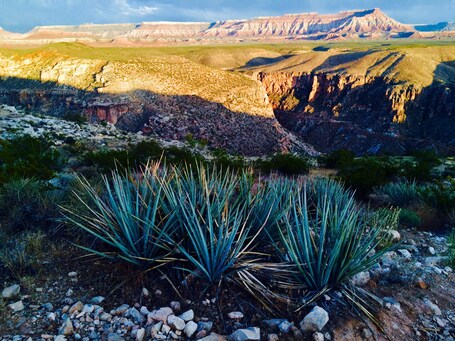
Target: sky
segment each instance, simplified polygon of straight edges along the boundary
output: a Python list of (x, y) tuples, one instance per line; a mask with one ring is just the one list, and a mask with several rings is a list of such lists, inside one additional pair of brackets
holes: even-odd
[(352, 9), (366, 9), (380, 7), (386, 14), (403, 23), (416, 24), (436, 23), (444, 21), (455, 21), (455, 0), (227, 0), (105, 0), (0, 0), (0, 27), (13, 32), (25, 32), (38, 25), (74, 25), (88, 23), (100, 24), (105, 23), (139, 23), (145, 21), (213, 21), (229, 19), (238, 19), (274, 15), (309, 12), (332, 13)]

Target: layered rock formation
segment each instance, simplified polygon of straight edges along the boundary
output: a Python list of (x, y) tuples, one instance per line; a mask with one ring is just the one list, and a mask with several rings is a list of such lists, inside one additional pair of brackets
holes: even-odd
[(108, 43), (112, 42), (122, 45), (137, 43), (170, 42), (176, 43), (204, 41), (226, 41), (231, 42), (249, 40), (279, 40), (300, 39), (317, 40), (378, 39), (411, 38), (416, 39), (455, 36), (455, 32), (451, 32), (449, 23), (441, 29), (441, 25), (434, 25), (434, 30), (439, 32), (427, 34), (433, 26), (414, 26), (402, 24), (389, 17), (378, 9), (358, 10), (341, 12), (337, 14), (322, 14), (314, 13), (296, 14), (271, 17), (263, 17), (241, 20), (226, 20), (215, 22), (145, 22), (138, 24), (118, 24), (96, 25), (90, 24), (74, 26), (45, 26), (37, 27), (26, 34), (13, 36), (0, 34), (0, 39), (10, 43), (24, 44), (27, 40), (37, 44), (43, 44), (55, 41), (86, 41)]
[(331, 15), (322, 15), (315, 13), (288, 15), (277, 17), (268, 17), (237, 21), (223, 21), (217, 23), (203, 33), (204, 35), (211, 36), (225, 37), (232, 36), (244, 38), (251, 37), (298, 37), (318, 35), (316, 38), (333, 38), (336, 36), (345, 38), (349, 36), (352, 38), (365, 36), (370, 34), (389, 35), (393, 33), (404, 32), (409, 32), (415, 30), (410, 26), (401, 24), (394, 20), (388, 17), (378, 9), (358, 11), (349, 11)]

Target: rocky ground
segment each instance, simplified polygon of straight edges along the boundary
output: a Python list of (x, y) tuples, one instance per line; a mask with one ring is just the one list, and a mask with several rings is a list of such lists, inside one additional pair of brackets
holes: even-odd
[(4, 139), (14, 138), (20, 135), (26, 135), (34, 137), (50, 136), (55, 145), (62, 145), (70, 138), (100, 147), (107, 146), (118, 146), (125, 145), (133, 139), (138, 142), (145, 137), (140, 133), (135, 134), (126, 132), (116, 129), (114, 125), (110, 124), (102, 125), (79, 123), (48, 116), (38, 116), (25, 113), (17, 110), (13, 107), (4, 105), (0, 105), (0, 137)]
[[(375, 328), (372, 323), (348, 314), (346, 309), (335, 308), (331, 301), (336, 300), (336, 293), (332, 293), (318, 306), (309, 307), (301, 314), (283, 312), (281, 316), (266, 314), (250, 308), (240, 299), (221, 302), (210, 296), (201, 300), (188, 300), (174, 290), (169, 290), (169, 283), (162, 278), (151, 282), (143, 282), (132, 291), (118, 295), (112, 295), (114, 283), (110, 281), (111, 272), (106, 264), (95, 262), (90, 267), (71, 258), (63, 263), (53, 259), (43, 263), (43, 276), (36, 278), (34, 283), (23, 288), (11, 279), (4, 281), (3, 300), (6, 306), (3, 311), (5, 317), (0, 319), (1, 340), (139, 340), (178, 340), (189, 339), (212, 340), (279, 340), (283, 339), (328, 340), (455, 340), (455, 285), (453, 269), (446, 265), (447, 238), (427, 232), (408, 230), (401, 232), (401, 244), (397, 251), (388, 253), (371, 271), (360, 274), (353, 280), (381, 298), (383, 308), (376, 314), (383, 326), (384, 334)], [(134, 271), (129, 280), (135, 282)]]

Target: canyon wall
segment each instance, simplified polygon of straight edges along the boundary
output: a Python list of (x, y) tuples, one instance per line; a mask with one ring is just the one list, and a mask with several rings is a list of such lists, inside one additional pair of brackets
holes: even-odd
[(449, 85), (436, 82), (426, 87), (422, 87), (409, 83), (395, 83), (383, 77), (368, 77), (355, 75), (311, 72), (261, 72), (256, 75), (266, 90), (278, 120), (283, 126), (298, 134), (304, 141), (312, 145), (318, 150), (328, 152), (338, 149), (350, 149), (360, 154), (390, 153), (395, 154), (404, 154), (414, 149), (423, 148), (435, 148), (444, 152), (453, 153), (455, 144), (455, 88), (453, 84)]

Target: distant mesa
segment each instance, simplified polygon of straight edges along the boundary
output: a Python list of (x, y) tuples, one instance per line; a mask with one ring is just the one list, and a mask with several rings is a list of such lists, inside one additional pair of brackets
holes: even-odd
[(86, 41), (123, 44), (140, 43), (169, 42), (173, 43), (186, 42), (211, 41), (232, 42), (264, 40), (275, 41), (296, 40), (359, 40), (398, 39), (410, 38), (415, 39), (427, 39), (455, 37), (455, 23), (441, 23), (433, 25), (411, 25), (403, 24), (391, 18), (379, 9), (345, 11), (335, 14), (321, 14), (315, 13), (289, 14), (278, 16), (236, 20), (225, 20), (214, 22), (145, 22), (138, 24), (86, 24), (74, 26), (44, 26), (36, 27), (26, 34), (18, 34), (0, 30), (0, 41), (11, 43), (21, 43), (25, 44), (30, 41), (37, 43), (47, 43), (59, 41)]

